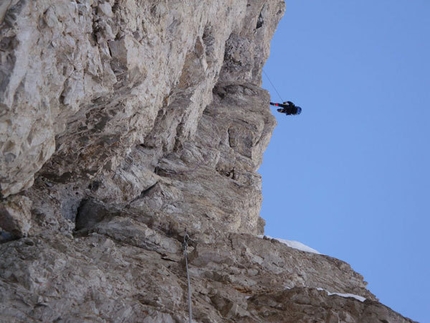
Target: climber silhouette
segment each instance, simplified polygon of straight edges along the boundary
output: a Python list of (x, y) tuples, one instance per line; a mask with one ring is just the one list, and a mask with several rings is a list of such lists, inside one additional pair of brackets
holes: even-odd
[(281, 113), (285, 113), (287, 115), (298, 115), (300, 114), (302, 110), (301, 107), (297, 106), (292, 102), (291, 101), (287, 101), (282, 103), (278, 103), (270, 102), (270, 105), (274, 106), (278, 106), (282, 108), (278, 108), (277, 111)]

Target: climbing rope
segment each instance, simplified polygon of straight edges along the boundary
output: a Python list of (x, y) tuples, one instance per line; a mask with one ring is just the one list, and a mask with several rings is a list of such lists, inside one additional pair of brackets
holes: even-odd
[(270, 83), (280, 99), (281, 99), (281, 102), (285, 102), (284, 101), (282, 98), (274, 85), (265, 71), (263, 69), (263, 72), (266, 77)]
[(190, 279), (188, 267), (188, 254), (187, 250), (188, 246), (188, 240), (190, 240), (190, 238), (185, 229), (185, 232), (183, 244), (184, 255), (186, 268), (187, 279), (188, 295), (188, 301), (189, 319), (189, 323), (192, 323), (192, 311), (191, 296), (191, 292)]

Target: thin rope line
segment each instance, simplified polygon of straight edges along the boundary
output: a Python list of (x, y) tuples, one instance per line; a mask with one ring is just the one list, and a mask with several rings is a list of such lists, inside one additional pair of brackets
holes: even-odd
[(280, 99), (281, 99), (281, 102), (285, 102), (284, 101), (274, 85), (265, 71), (263, 70), (264, 75), (265, 75), (275, 91)]
[(192, 313), (191, 294), (191, 289), (189, 272), (188, 267), (187, 251), (188, 243), (189, 236), (188, 236), (187, 232), (185, 232), (183, 245), (184, 251), (185, 262), (186, 268), (187, 279), (188, 295), (188, 301), (189, 319), (189, 323), (192, 323)]

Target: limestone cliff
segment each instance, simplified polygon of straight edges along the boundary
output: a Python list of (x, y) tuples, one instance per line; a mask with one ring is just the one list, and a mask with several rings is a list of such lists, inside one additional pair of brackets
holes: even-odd
[(1, 206), (0, 322), (188, 322), (187, 281), (182, 243), (186, 231), (189, 235), (188, 257), (194, 322), (412, 322), (379, 303), (367, 289), (362, 277), (342, 261), (327, 256), (295, 250), (275, 240), (259, 237), (264, 231), (264, 222), (259, 216), (261, 201), (261, 179), (257, 171), (275, 124), (268, 105), (269, 94), (260, 88), (262, 67), (269, 54), (270, 41), (286, 6), (281, 0), (221, 0), (217, 1), (179, 0), (4, 0), (0, 5), (0, 159)]

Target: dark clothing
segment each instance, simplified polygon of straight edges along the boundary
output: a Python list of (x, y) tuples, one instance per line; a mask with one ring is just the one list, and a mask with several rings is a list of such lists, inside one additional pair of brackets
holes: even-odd
[(302, 109), (290, 101), (287, 101), (282, 103), (278, 103), (270, 102), (270, 105), (275, 106), (277, 106), (282, 107), (276, 110), (281, 113), (285, 113), (287, 115), (296, 115), (300, 114)]

